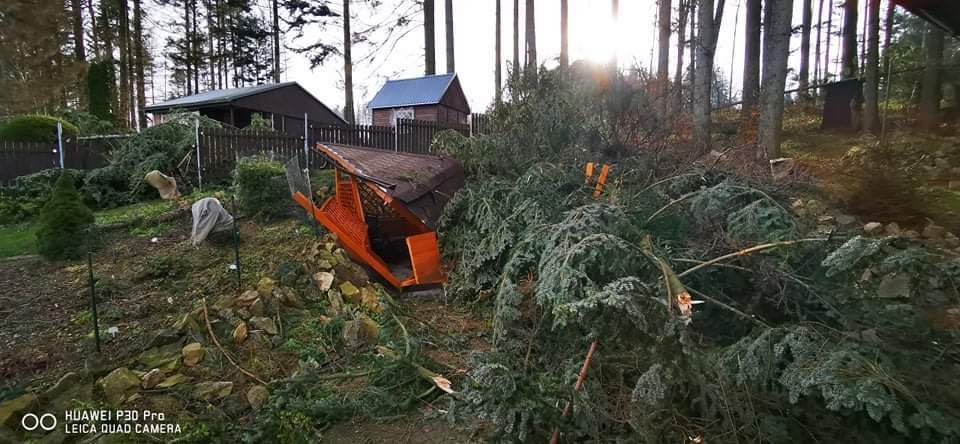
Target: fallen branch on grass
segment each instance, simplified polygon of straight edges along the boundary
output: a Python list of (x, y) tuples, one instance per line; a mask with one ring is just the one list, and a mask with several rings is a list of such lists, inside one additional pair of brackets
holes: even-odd
[(230, 363), (242, 373), (263, 385), (267, 385), (267, 383), (254, 374), (246, 370), (237, 364), (228, 353), (221, 345), (217, 339), (212, 329), (212, 326), (209, 320), (207, 307), (205, 298), (202, 299), (204, 319), (207, 331), (213, 342), (219, 350), (227, 359)]

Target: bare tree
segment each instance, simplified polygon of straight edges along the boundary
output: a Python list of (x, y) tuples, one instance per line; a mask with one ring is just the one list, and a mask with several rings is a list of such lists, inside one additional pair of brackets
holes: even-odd
[(495, 23), (495, 103), (499, 105), (502, 100), (502, 62), (501, 39), (501, 0), (496, 0), (495, 9), (496, 16)]
[(864, 129), (873, 133), (877, 133), (879, 129), (879, 81), (880, 77), (879, 68), (879, 56), (880, 0), (867, 0), (867, 19), (868, 31), (866, 36), (867, 44), (866, 58), (864, 68), (865, 74), (864, 97), (865, 101), (864, 120)]
[(766, 0), (764, 17), (765, 29), (763, 43), (762, 84), (760, 102), (760, 112), (758, 130), (758, 158), (774, 159), (780, 156), (780, 149), (784, 103), (784, 93), (788, 63), (790, 40), (792, 32), (791, 24), (793, 8), (793, 0)]
[(842, 30), (842, 56), (841, 74), (844, 79), (855, 78), (858, 72), (857, 53), (857, 34), (858, 12), (858, 0), (845, 0), (844, 7), (844, 22)]
[(446, 43), (446, 57), (447, 73), (453, 73), (456, 71), (455, 66), (454, 43), (454, 25), (452, 0), (445, 0), (445, 21)]
[(925, 66), (922, 79), (919, 113), (919, 120), (922, 128), (927, 131), (935, 130), (939, 123), (939, 109), (941, 97), (942, 68), (944, 44), (944, 33), (939, 27), (928, 23), (923, 45), (925, 52)]
[(561, 45), (559, 62), (560, 64), (560, 68), (565, 70), (569, 64), (568, 30), (568, 0), (561, 0), (560, 4), (561, 26)]
[(352, 45), (350, 27), (351, 18), (350, 11), (350, 0), (343, 0), (343, 36), (344, 76), (345, 102), (343, 111), (345, 120), (352, 125), (355, 121), (353, 97), (352, 53)]
[(423, 0), (424, 26), (425, 46), (424, 44), (425, 58), (425, 75), (432, 75), (436, 73), (435, 60), (435, 15), (434, 0)]
[(715, 9), (713, 0), (700, 0), (698, 18), (698, 33), (697, 44), (694, 91), (694, 108), (693, 113), (694, 139), (697, 149), (703, 153), (709, 152), (711, 145), (712, 124), (711, 115), (712, 105), (711, 101), (713, 81), (714, 58), (725, 0), (718, 0)]
[(525, 16), (526, 18), (526, 39), (527, 69), (531, 69), (535, 73), (538, 67), (536, 40), (535, 17), (535, 0), (526, 0)]
[(800, 64), (798, 76), (798, 87), (800, 90), (799, 95), (801, 99), (806, 100), (810, 98), (809, 88), (810, 68), (810, 48), (812, 13), (812, 0), (802, 0), (802, 13), (801, 36)]
[(658, 25), (659, 30), (658, 41), (659, 50), (658, 55), (657, 80), (658, 92), (657, 90), (658, 100), (663, 101), (663, 112), (666, 113), (666, 109), (669, 102), (666, 98), (669, 82), (669, 59), (670, 47), (671, 25), (671, 0), (659, 0)]
[(761, 19), (762, 8), (761, 0), (747, 0), (746, 7), (746, 17), (744, 30), (745, 36), (743, 77), (742, 82), (742, 116), (745, 122), (752, 122), (757, 105), (760, 87)]

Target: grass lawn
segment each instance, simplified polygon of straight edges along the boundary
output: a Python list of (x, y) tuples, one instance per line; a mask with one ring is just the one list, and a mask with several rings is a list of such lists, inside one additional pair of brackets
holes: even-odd
[(0, 227), (0, 258), (32, 254), (36, 252), (36, 234), (38, 227), (35, 225), (19, 225), (21, 226)]

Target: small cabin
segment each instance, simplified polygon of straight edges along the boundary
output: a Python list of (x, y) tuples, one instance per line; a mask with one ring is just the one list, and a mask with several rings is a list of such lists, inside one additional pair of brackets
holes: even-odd
[(305, 114), (309, 126), (328, 125), (346, 125), (345, 120), (312, 95), (296, 82), (279, 83), (238, 88), (207, 91), (146, 106), (145, 111), (152, 114), (154, 123), (162, 123), (165, 115), (177, 111), (195, 112), (234, 127), (241, 128), (249, 126), (254, 114), (258, 114), (269, 121), (272, 129), (291, 135), (303, 136)]
[(413, 119), (451, 125), (467, 125), (470, 113), (470, 108), (456, 73), (451, 73), (387, 81), (367, 107), (372, 111), (374, 126), (395, 126), (398, 119)]

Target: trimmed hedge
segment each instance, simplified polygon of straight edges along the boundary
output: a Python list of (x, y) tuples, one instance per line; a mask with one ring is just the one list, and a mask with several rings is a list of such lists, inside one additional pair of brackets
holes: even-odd
[(0, 140), (19, 142), (53, 142), (57, 140), (57, 132), (56, 130), (58, 121), (62, 123), (64, 139), (69, 138), (76, 138), (79, 133), (78, 128), (70, 122), (56, 117), (41, 115), (25, 115), (12, 118), (0, 124)]
[(282, 163), (261, 157), (249, 157), (238, 160), (234, 176), (235, 184), (237, 186), (240, 209), (244, 214), (268, 218), (286, 215), (291, 203), (289, 189), (286, 182), (285, 169)]

